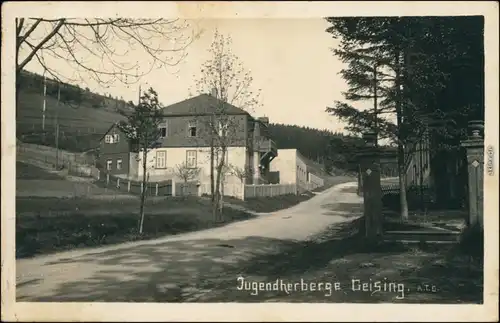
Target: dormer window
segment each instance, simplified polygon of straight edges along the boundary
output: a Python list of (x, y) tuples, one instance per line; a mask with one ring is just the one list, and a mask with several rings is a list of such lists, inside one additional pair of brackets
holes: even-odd
[(105, 137), (105, 143), (109, 144), (118, 143), (120, 138), (119, 135), (120, 134), (107, 134)]

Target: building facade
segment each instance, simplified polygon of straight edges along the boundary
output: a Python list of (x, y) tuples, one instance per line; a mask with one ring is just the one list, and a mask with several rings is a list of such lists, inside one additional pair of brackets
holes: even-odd
[(100, 140), (98, 151), (98, 168), (105, 171), (107, 173), (114, 175), (127, 175), (131, 167), (130, 148), (130, 143), (124, 131), (120, 129), (119, 125), (115, 123), (107, 131)]
[[(199, 171), (197, 178), (201, 185), (210, 184), (211, 152), (213, 146), (214, 152), (214, 164), (215, 168), (223, 154), (225, 156), (224, 181), (230, 183), (258, 184), (266, 182), (269, 175), (271, 163), (278, 153), (275, 143), (271, 140), (267, 128), (269, 122), (267, 118), (254, 118), (244, 110), (223, 102), (208, 94), (203, 94), (196, 97), (173, 104), (162, 109), (163, 120), (159, 126), (159, 138), (152, 149), (147, 150), (146, 170), (150, 181), (159, 181), (176, 178), (179, 168), (193, 168)], [(113, 166), (120, 160), (122, 165), (120, 169), (112, 170), (113, 174), (126, 174), (130, 178), (141, 178), (143, 173), (143, 152), (131, 151), (130, 146), (120, 142), (116, 143), (109, 136), (114, 139), (115, 131), (119, 138), (125, 137), (123, 133), (118, 134), (119, 127), (115, 124), (101, 140), (100, 145), (100, 160), (106, 165), (110, 159)], [(235, 169), (245, 170), (245, 177), (241, 178), (235, 175)], [(225, 153), (221, 152), (224, 147)]]
[(308, 168), (305, 157), (301, 155), (297, 149), (279, 149), (278, 155), (271, 165), (271, 172), (278, 172), (279, 176), (279, 184), (296, 184), (299, 192), (323, 186), (324, 182), (322, 178), (312, 173)]

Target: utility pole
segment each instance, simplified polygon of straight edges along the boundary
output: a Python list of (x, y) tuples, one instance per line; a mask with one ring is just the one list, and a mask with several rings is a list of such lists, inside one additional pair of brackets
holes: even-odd
[(46, 77), (45, 72), (44, 70), (43, 79), (43, 98), (42, 117), (42, 129), (45, 133), (45, 127), (46, 109), (46, 94), (47, 90), (46, 83)]
[[(141, 85), (139, 81), (139, 91), (138, 95), (139, 93), (138, 100), (138, 105), (140, 105), (141, 93)], [(138, 78), (138, 72), (139, 66), (137, 61), (136, 74), (136, 81)]]
[(139, 92), (138, 101), (138, 105), (140, 105), (141, 91), (141, 85), (139, 85)]
[(58, 82), (58, 94), (56, 110), (55, 125), (55, 136), (56, 156), (56, 168), (58, 171), (59, 167), (59, 128), (58, 117), (60, 105), (60, 82)]

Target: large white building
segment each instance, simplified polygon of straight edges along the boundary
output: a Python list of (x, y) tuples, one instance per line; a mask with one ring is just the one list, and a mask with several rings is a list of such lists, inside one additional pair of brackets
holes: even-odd
[[(227, 187), (225, 194), (232, 195), (230, 187), (245, 184), (258, 184), (268, 182), (271, 162), (277, 155), (277, 149), (275, 143), (270, 139), (267, 128), (269, 122), (267, 118), (254, 118), (244, 110), (223, 102), (211, 95), (203, 94), (196, 97), (173, 104), (162, 109), (163, 121), (160, 126), (160, 138), (147, 153), (147, 159), (146, 170), (149, 176), (149, 181), (161, 181), (171, 179), (182, 180), (176, 176), (176, 169), (183, 167), (196, 169), (200, 172), (196, 179), (204, 187), (210, 187), (211, 146), (220, 151), (215, 156), (215, 165), (219, 156), (221, 157), (220, 146), (226, 147), (224, 181)], [(115, 124), (101, 140), (101, 165), (105, 165), (107, 172), (131, 178), (141, 178), (143, 173), (143, 153), (135, 151), (130, 145), (120, 144), (120, 140), (104, 140), (109, 137), (126, 139)], [(218, 134), (211, 136), (215, 128)], [(244, 177), (236, 176), (243, 173)]]

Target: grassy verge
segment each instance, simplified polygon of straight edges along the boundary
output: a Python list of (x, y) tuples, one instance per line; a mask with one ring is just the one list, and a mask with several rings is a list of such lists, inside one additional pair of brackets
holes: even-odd
[(243, 201), (235, 198), (229, 197), (225, 197), (224, 200), (231, 204), (240, 206), (244, 208), (255, 212), (262, 213), (266, 213), (273, 212), (291, 207), (309, 199), (315, 195), (311, 193), (307, 192), (302, 194), (297, 195), (293, 194), (270, 197), (266, 197), (250, 198)]
[(310, 192), (305, 192), (298, 195), (293, 194), (269, 197), (265, 197), (249, 198), (244, 201), (231, 197), (224, 197), (224, 200), (231, 204), (240, 206), (252, 211), (262, 213), (266, 213), (273, 212), (289, 208), (309, 199), (315, 196), (315, 193), (320, 192), (339, 184), (355, 181), (352, 177), (344, 176), (335, 176), (325, 180), (325, 185)]
[(146, 210), (143, 235), (139, 235), (137, 231), (138, 215), (138, 200), (99, 201), (84, 199), (67, 199), (35, 198), (33, 199), (18, 199), (16, 214), (16, 258), (23, 258), (60, 251), (84, 247), (95, 247), (137, 240), (143, 240), (220, 226), (236, 221), (250, 219), (252, 215), (242, 211), (225, 208), (224, 213), (224, 222), (214, 223), (209, 202), (194, 198), (172, 198), (159, 201), (149, 201)]

